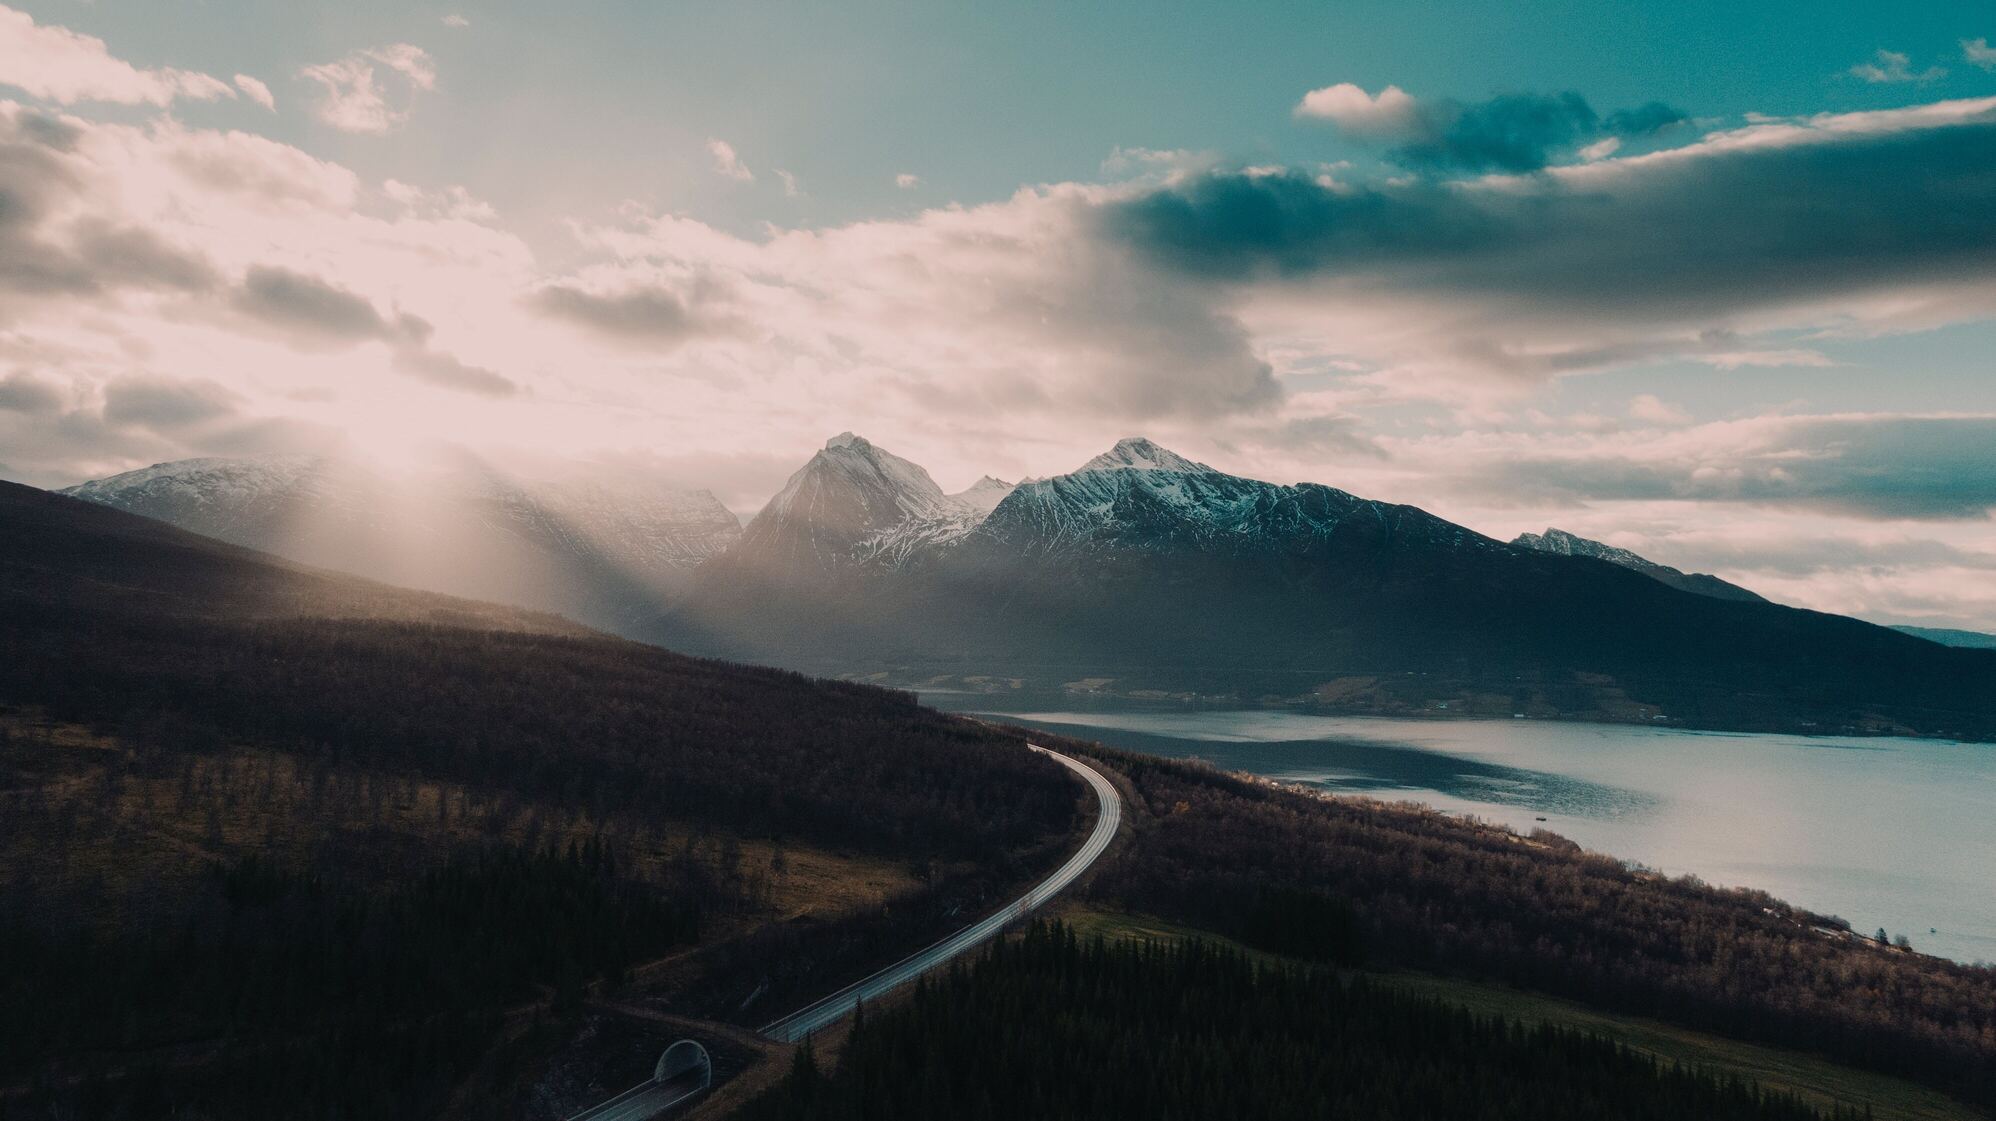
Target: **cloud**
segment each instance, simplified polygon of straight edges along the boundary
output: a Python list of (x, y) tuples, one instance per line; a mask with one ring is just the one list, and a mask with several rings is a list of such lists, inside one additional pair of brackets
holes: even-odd
[(661, 287), (635, 287), (619, 291), (599, 293), (568, 284), (553, 284), (542, 289), (531, 298), (532, 305), (549, 315), (591, 328), (599, 333), (619, 339), (650, 344), (680, 342), (711, 328), (693, 306), (702, 299), (698, 293), (684, 294)]
[[(12, 408), (0, 408), (0, 439), (12, 476), (46, 486), (188, 455), (283, 449), (285, 440), (323, 441), (339, 431), (416, 434), (434, 397), (457, 393), (456, 416), (490, 418), (528, 392), (528, 373), (560, 368), (574, 344), (517, 312), (517, 300), (537, 279), (531, 252), (518, 238), (480, 222), (490, 209), (458, 188), (415, 186), (368, 192), (349, 169), (245, 131), (193, 128), (165, 114), (119, 123), (51, 113), (0, 99), (0, 371), (30, 372), (4, 382)], [(105, 388), (141, 373), (148, 378), (226, 386), (237, 411), (169, 430), (104, 418)], [(133, 386), (125, 386), (113, 416), (134, 419)], [(65, 407), (42, 412), (48, 397), (36, 387), (55, 386)], [(383, 409), (389, 399), (411, 408)]]
[(796, 198), (803, 197), (804, 193), (796, 176), (790, 171), (778, 168), (775, 172), (782, 184), (785, 197)]
[(1657, 425), (1674, 426), (1686, 424), (1692, 419), (1683, 409), (1663, 401), (1654, 394), (1640, 394), (1630, 400), (1628, 411), (1630, 416), (1637, 420)]
[(807, 385), (828, 399), (937, 415), (1150, 418), (1268, 411), (1281, 399), (1273, 373), (1235, 317), (1213, 303), (1204, 285), (1164, 274), (1091, 232), (1088, 216), (1105, 195), (1100, 189), (1065, 186), (1025, 191), (999, 203), (925, 210), (913, 218), (858, 223), (820, 230), (771, 231), (761, 240), (734, 237), (686, 217), (629, 215), (627, 225), (584, 230), (585, 242), (616, 259), (584, 276), (553, 282), (534, 305), (650, 353), (684, 346), (684, 362), (715, 378), (724, 369), (777, 394)]
[(1307, 414), (1288, 417), (1272, 423), (1249, 422), (1215, 434), (1220, 447), (1231, 449), (1243, 446), (1316, 460), (1332, 457), (1390, 458), (1387, 450), (1365, 432), (1364, 422), (1359, 417), (1343, 414)]
[(365, 134), (385, 134), (406, 121), (416, 92), (433, 90), (437, 78), (433, 59), (421, 48), (404, 42), (358, 51), (331, 62), (303, 67), (298, 74), (321, 87), (315, 113), (320, 121), (340, 131)]
[(63, 397), (59, 388), (24, 371), (15, 371), (0, 379), (0, 410), (32, 416), (48, 415), (57, 412), (63, 404)]
[(371, 341), (388, 343), (394, 370), (440, 387), (495, 398), (508, 397), (520, 392), (520, 385), (488, 368), (468, 364), (450, 353), (431, 348), (432, 323), (406, 312), (384, 317), (368, 299), (318, 278), (278, 267), (258, 265), (250, 268), (232, 302), (237, 310), (278, 329), (287, 343), (305, 348), (348, 347)]
[(1803, 509), (1867, 519), (1987, 519), (1996, 508), (1996, 459), (1987, 450), (1996, 444), (1996, 416), (1851, 414), (1769, 417), (1711, 423), (1650, 436), (1612, 434), (1590, 439), (1568, 435), (1559, 447), (1513, 448), (1510, 453), (1478, 468), (1479, 479), (1464, 482), (1528, 501), (1683, 501), (1748, 504)]
[[(44, 116), (17, 106), (0, 104), (0, 292), (31, 298), (93, 296), (127, 288), (195, 290), (213, 283), (214, 272), (200, 252), (174, 243), (144, 228), (78, 209), (87, 186), (87, 160), (77, 149), (84, 135), (78, 123)], [(0, 302), (0, 319), (7, 317), (8, 305)]]
[(460, 185), (454, 185), (438, 190), (429, 189), (389, 178), (382, 183), (382, 193), (405, 209), (407, 213), (429, 217), (476, 222), (491, 222), (499, 218), (496, 209)]
[(276, 107), (274, 96), (268, 86), (260, 80), (246, 74), (238, 74), (233, 77), (234, 84), (244, 95), (267, 110), (275, 111)]
[(1304, 172), (1269, 175), (1217, 172), (1106, 200), (1094, 213), (1099, 236), (1129, 245), (1168, 272), (1204, 279), (1261, 329), (1332, 340), (1403, 387), (1447, 384), (1469, 374), (1525, 386), (1559, 375), (1672, 357), (1708, 356), (1717, 364), (1756, 362), (1743, 339), (1778, 328), (1811, 328), (1861, 336), (1996, 315), (1996, 98), (1762, 124), (1714, 133), (1682, 147), (1548, 170), (1532, 177), (1327, 186)]
[(235, 308), (261, 321), (287, 329), (312, 341), (349, 343), (386, 336), (390, 328), (371, 303), (363, 297), (320, 279), (277, 266), (257, 265), (249, 269), (234, 300)]
[(920, 177), (911, 173), (903, 172), (897, 174), (894, 179), (895, 185), (902, 190), (912, 189), (920, 185), (922, 181)]
[(1872, 61), (1858, 64), (1846, 71), (1850, 76), (1875, 84), (1916, 82), (1921, 83), (1931, 82), (1945, 76), (1946, 70), (1936, 65), (1920, 72), (1913, 72), (1910, 68), (1910, 56), (1904, 53), (1881, 49), (1876, 52)]
[(741, 182), (752, 182), (755, 178), (753, 172), (741, 162), (734, 147), (724, 140), (710, 138), (706, 145), (713, 162), (715, 170), (724, 177)]
[(1625, 139), (1652, 137), (1687, 120), (1683, 113), (1657, 101), (1601, 119), (1581, 96), (1572, 92), (1554, 94), (1516, 93), (1500, 95), (1476, 104), (1449, 99), (1421, 100), (1392, 85), (1373, 96), (1350, 82), (1311, 91), (1294, 107), (1297, 118), (1329, 121), (1354, 138), (1388, 145), (1387, 158), (1405, 167), (1425, 172), (1474, 171), (1530, 172), (1545, 167), (1556, 156), (1573, 150), (1597, 159), (1617, 149)]
[(1788, 348), (1772, 349), (1720, 350), (1695, 353), (1688, 356), (1695, 361), (1721, 369), (1732, 370), (1750, 367), (1827, 367), (1836, 365), (1828, 356), (1816, 350)]
[(1295, 117), (1330, 121), (1349, 134), (1361, 138), (1400, 137), (1420, 127), (1419, 111), (1416, 100), (1399, 87), (1390, 85), (1374, 96), (1353, 83), (1340, 83), (1307, 92), (1292, 111)]
[(112, 56), (103, 40), (55, 26), (37, 24), (29, 14), (0, 5), (0, 84), (24, 90), (29, 95), (66, 105), (82, 102), (102, 102), (165, 107), (178, 99), (215, 100), (235, 96), (228, 84), (210, 75), (171, 68), (141, 68)]
[(224, 387), (207, 379), (183, 381), (155, 376), (128, 376), (112, 381), (104, 390), (103, 418), (112, 425), (140, 426), (160, 431), (173, 431), (225, 417), (235, 413), (238, 397)]
[(1188, 174), (1209, 170), (1221, 163), (1216, 152), (1187, 149), (1158, 149), (1116, 146), (1099, 166), (1104, 175), (1123, 176), (1132, 174), (1162, 177), (1167, 183)]
[(1964, 39), (1961, 43), (1964, 61), (1985, 70), (1996, 70), (1996, 48), (1991, 47), (1986, 38), (1977, 38), (1972, 40)]
[(455, 29), (463, 29), (471, 26), (471, 21), (461, 13), (449, 13), (440, 18), (440, 22), (443, 26)]

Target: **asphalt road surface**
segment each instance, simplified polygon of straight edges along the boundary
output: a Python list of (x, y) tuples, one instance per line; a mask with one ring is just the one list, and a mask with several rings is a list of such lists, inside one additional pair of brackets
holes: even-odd
[(985, 919), (917, 953), (761, 1029), (763, 1036), (786, 1042), (801, 1040), (850, 1013), (860, 1002), (873, 1000), (929, 971), (939, 967), (994, 937), (1011, 923), (1037, 909), (1077, 879), (1102, 855), (1116, 834), (1121, 820), (1121, 798), (1115, 787), (1092, 766), (1065, 755), (1034, 745), (1029, 746), (1071, 769), (1091, 786), (1099, 801), (1097, 823), (1086, 841), (1064, 865), (1026, 894)]
[(678, 1077), (660, 1082), (646, 1082), (571, 1118), (570, 1121), (646, 1121), (681, 1101), (702, 1091), (705, 1087), (697, 1071), (690, 1071)]

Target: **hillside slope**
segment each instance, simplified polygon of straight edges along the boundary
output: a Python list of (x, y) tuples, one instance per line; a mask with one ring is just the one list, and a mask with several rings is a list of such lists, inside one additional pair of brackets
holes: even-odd
[(1054, 860), (1078, 822), (1076, 784), (1014, 735), (921, 709), (909, 695), (683, 656), (585, 630), (564, 620), (312, 570), (67, 497), (0, 483), (0, 1007), (0, 1116), (205, 1117), (435, 1117), (454, 1094), (506, 1090), (516, 1061), (473, 1075), (503, 1042), (506, 1009), (527, 1009), (542, 1049), (574, 1033), (582, 989), (675, 952), (674, 984), (718, 1012), (766, 1018), (833, 977), (922, 943)]

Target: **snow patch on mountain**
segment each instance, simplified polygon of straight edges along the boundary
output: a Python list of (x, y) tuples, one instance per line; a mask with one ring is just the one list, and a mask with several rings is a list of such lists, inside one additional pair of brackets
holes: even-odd
[(1738, 601), (1762, 602), (1764, 597), (1712, 575), (1686, 572), (1653, 561), (1629, 550), (1549, 527), (1543, 534), (1522, 533), (1510, 543), (1516, 547), (1557, 555), (1587, 557), (1604, 561), (1635, 571), (1674, 588), (1710, 597)]

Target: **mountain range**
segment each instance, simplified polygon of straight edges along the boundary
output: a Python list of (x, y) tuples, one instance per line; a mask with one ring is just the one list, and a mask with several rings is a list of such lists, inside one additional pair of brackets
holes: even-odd
[[(475, 496), (464, 509), (433, 500), (456, 557), (494, 552), (515, 591), (450, 583), (454, 569), (403, 582), (559, 610), (677, 650), (925, 688), (1297, 705), (1344, 712), (1557, 716), (1730, 727), (1996, 735), (1996, 654), (1939, 645), (1860, 621), (1777, 605), (1715, 577), (1687, 573), (1555, 529), (1503, 543), (1411, 506), (1368, 500), (1319, 483), (1275, 484), (1228, 474), (1137, 437), (1124, 440), (1069, 473), (1014, 484), (991, 478), (949, 495), (921, 467), (847, 432), (820, 449), (743, 529), (709, 495), (585, 488), (580, 494), (498, 481), (489, 471), (439, 490)], [(365, 490), (333, 485), (341, 470), (291, 467), (275, 481), (180, 463), (73, 488), (71, 493), (304, 560), (395, 579), (378, 548), (356, 557), (351, 541), (401, 536), (409, 520), (376, 513)]]
[(1013, 485), (981, 518), (910, 463), (846, 433), (813, 457), (727, 551), (699, 569), (691, 591), (641, 635), (670, 646), (733, 658), (938, 688), (1009, 689), (1310, 705), (1346, 711), (1567, 716), (1803, 730), (1996, 732), (1996, 657), (1939, 647), (1869, 623), (1767, 603), (1750, 592), (1559, 535), (1553, 549), (1498, 541), (1413, 507), (1369, 500), (1320, 484), (1280, 485), (1227, 474), (1142, 439), (1127, 439), (1070, 473)]
[(400, 585), (554, 611), (611, 630), (627, 630), (683, 591), (694, 568), (731, 546), (740, 534), (740, 522), (708, 492), (679, 490), (619, 472), (571, 469), (548, 478), (523, 479), (462, 456), (448, 456), (407, 471), (387, 472), (347, 458), (294, 456), (250, 459), (200, 459), (161, 464), (72, 487), (61, 493), (164, 521), (227, 542)]

